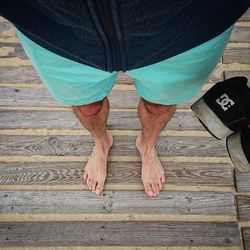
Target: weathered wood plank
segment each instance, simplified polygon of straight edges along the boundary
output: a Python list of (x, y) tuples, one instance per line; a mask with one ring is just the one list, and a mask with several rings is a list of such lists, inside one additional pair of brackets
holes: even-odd
[(240, 192), (250, 192), (250, 172), (248, 172), (242, 173), (237, 171), (236, 174), (236, 181), (237, 191)]
[(250, 27), (243, 27), (235, 26), (232, 33), (231, 34), (229, 41), (230, 42), (246, 42), (244, 43), (250, 42)]
[(243, 235), (244, 247), (245, 250), (250, 250), (250, 228), (243, 228), (242, 231)]
[(4, 20), (6, 21), (0, 22), (0, 39), (3, 40), (4, 40), (10, 37), (15, 37), (16, 35), (15, 31), (14, 26), (11, 22), (6, 19)]
[[(83, 127), (75, 116), (72, 111), (36, 111), (4, 110), (0, 110), (0, 129), (30, 128), (63, 129), (83, 129)], [(107, 122), (108, 129), (123, 129), (140, 130), (141, 128), (141, 124), (137, 112), (129, 111), (120, 112), (118, 111), (110, 111), (110, 113)], [(206, 131), (192, 112), (176, 112), (173, 117), (166, 126), (167, 129), (174, 130), (189, 130)]]
[[(90, 155), (95, 142), (91, 136), (73, 136), (68, 136), (0, 136), (0, 155), (74, 155)], [(224, 140), (219, 141), (211, 137), (196, 137), (195, 140), (191, 137), (167, 137), (163, 136), (158, 138), (157, 142), (155, 146), (158, 152), (158, 156), (199, 156), (210, 157), (215, 156), (219, 157), (224, 156), (228, 156)], [(140, 156), (135, 144), (136, 137), (132, 136), (115, 136), (115, 142), (112, 147), (109, 154), (111, 156), (119, 155), (120, 156)]]
[[(72, 162), (34, 163), (0, 163), (0, 184), (3, 185), (78, 185), (83, 183), (84, 181), (82, 177), (86, 161), (84, 162)], [(167, 181), (167, 184), (186, 185), (207, 185), (224, 187), (222, 186), (234, 186), (233, 174), (232, 170), (228, 164), (202, 163), (182, 163), (166, 162), (162, 161), (162, 163)], [(133, 184), (142, 183), (141, 178), (141, 162), (107, 162), (108, 167), (106, 183), (119, 184)]]
[(238, 21), (240, 22), (241, 21), (245, 21), (243, 22), (247, 21), (250, 21), (250, 7)]
[(238, 196), (237, 197), (238, 208), (239, 214), (239, 219), (242, 221), (250, 221), (250, 198), (249, 196), (245, 196), (242, 195)]
[[(22, 107), (20, 106), (29, 107), (36, 106), (40, 107), (44, 106), (55, 107), (64, 107), (64, 105), (53, 99), (49, 92), (48, 92), (46, 88), (37, 88), (39, 89), (31, 88), (7, 88), (3, 87), (5, 88), (0, 88), (0, 106), (7, 106), (16, 107), (14, 106)], [(113, 89), (109, 94), (108, 97), (111, 107), (111, 108), (132, 109), (132, 108), (137, 109), (139, 101), (139, 96), (137, 91), (132, 91), (128, 90), (124, 91), (116, 90)], [(178, 108), (183, 109), (188, 109), (192, 103), (193, 103), (206, 92), (202, 90), (199, 94), (187, 102), (182, 104), (178, 104)]]
[(3, 47), (12, 49), (6, 54), (8, 55), (1, 55), (0, 58), (19, 58), (25, 60), (29, 60), (29, 59), (23, 49), (22, 45), (19, 43), (11, 43), (5, 44), (7, 43), (0, 42), (0, 52), (3, 48)]
[(12, 84), (19, 83), (42, 83), (42, 82), (39, 76), (33, 67), (34, 66), (20, 66), (16, 67), (10, 66), (6, 66), (8, 67), (0, 67), (0, 83), (14, 83)]
[(6, 222), (0, 224), (0, 246), (77, 246), (99, 246), (123, 246), (121, 245), (130, 246), (194, 246), (240, 246), (239, 232), (237, 223), (231, 222), (226, 223), (174, 222), (108, 222), (38, 222), (37, 223), (27, 222), (16, 223)]
[[(239, 76), (244, 76), (248, 78), (249, 80), (250, 78), (250, 71), (226, 71), (224, 72), (225, 74), (225, 79), (228, 79), (232, 77)], [(249, 88), (250, 86), (250, 82), (248, 82)]]
[(1, 200), (0, 209), (0, 214), (89, 214), (105, 214), (109, 213), (116, 214), (126, 214), (130, 213), (137, 214), (171, 214), (186, 215), (190, 214), (201, 215), (226, 215), (235, 216), (236, 213), (233, 193), (197, 192), (190, 192), (162, 191), (155, 200), (140, 191), (104, 191), (101, 196), (94, 195), (89, 191), (12, 191), (2, 190), (0, 193)]
[[(64, 106), (64, 105), (55, 100), (50, 94), (46, 88), (41, 88), (37, 89), (33, 88), (0, 88), (0, 105), (5, 106), (54, 106)], [(139, 97), (136, 91), (130, 91), (128, 90), (124, 91), (116, 90), (112, 90), (108, 97), (110, 102), (111, 108), (137, 108), (139, 101)]]
[[(0, 87), (0, 106), (19, 106), (17, 107), (26, 106), (46, 106), (59, 107), (64, 105), (55, 100), (50, 94), (46, 88), (17, 88), (19, 87), (14, 88)], [(132, 108), (137, 109), (139, 101), (139, 93), (135, 90), (116, 90), (112, 89), (108, 96), (109, 101), (112, 108), (121, 108), (125, 109)], [(190, 100), (185, 103), (178, 105), (178, 108), (190, 108), (188, 107), (206, 92), (203, 89), (198, 95), (194, 97)]]
[(123, 84), (130, 85), (134, 85), (134, 81), (131, 77), (127, 76), (124, 72), (119, 72), (119, 74), (117, 78), (116, 79), (116, 83), (114, 84)]
[(231, 48), (227, 47), (224, 52), (223, 57), (223, 63), (235, 63), (250, 64), (250, 48)]

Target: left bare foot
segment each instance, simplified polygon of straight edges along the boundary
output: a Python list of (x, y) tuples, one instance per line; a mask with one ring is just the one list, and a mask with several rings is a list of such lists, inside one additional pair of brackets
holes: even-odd
[(152, 149), (147, 149), (146, 145), (143, 145), (141, 141), (141, 131), (136, 140), (136, 145), (141, 155), (142, 161), (142, 172), (141, 176), (145, 191), (149, 196), (155, 196), (159, 193), (162, 188), (162, 184), (165, 182), (164, 169), (159, 159), (158, 158), (156, 150), (154, 146)]

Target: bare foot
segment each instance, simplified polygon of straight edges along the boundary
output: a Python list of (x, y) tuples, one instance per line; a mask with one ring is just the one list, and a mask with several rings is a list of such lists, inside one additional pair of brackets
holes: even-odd
[(107, 167), (107, 160), (109, 151), (113, 143), (113, 138), (112, 134), (108, 131), (108, 138), (107, 143), (102, 146), (100, 144), (96, 144), (93, 148), (92, 152), (85, 167), (83, 178), (86, 182), (88, 188), (97, 194), (100, 194), (103, 190), (106, 177)]
[(141, 131), (136, 140), (136, 145), (141, 155), (142, 161), (142, 172), (141, 176), (145, 191), (149, 196), (155, 196), (159, 193), (162, 188), (162, 184), (165, 182), (164, 169), (159, 159), (158, 158), (156, 149), (154, 148), (150, 150), (146, 150), (146, 146), (141, 143)]

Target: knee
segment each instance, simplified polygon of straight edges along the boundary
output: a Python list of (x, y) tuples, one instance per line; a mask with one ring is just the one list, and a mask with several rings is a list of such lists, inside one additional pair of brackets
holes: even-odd
[(142, 99), (144, 103), (144, 105), (149, 112), (156, 114), (163, 114), (174, 110), (175, 111), (176, 109), (177, 104), (176, 106), (176, 104), (170, 105), (166, 105), (154, 103), (148, 101), (142, 98)]
[(84, 105), (78, 106), (77, 107), (80, 111), (82, 113), (87, 116), (89, 116), (97, 114), (101, 109), (103, 105), (104, 99), (93, 103), (92, 103)]

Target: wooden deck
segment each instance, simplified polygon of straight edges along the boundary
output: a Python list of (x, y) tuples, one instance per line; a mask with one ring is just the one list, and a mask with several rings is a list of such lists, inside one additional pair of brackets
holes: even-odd
[[(107, 126), (114, 136), (114, 144), (110, 152), (106, 185), (102, 196), (97, 196), (88, 190), (82, 179), (83, 168), (91, 152), (94, 142), (88, 132), (83, 128), (68, 107), (63, 107), (51, 98), (25, 54), (14, 31), (12, 24), (0, 17), (0, 170), (0, 249), (42, 249), (46, 250), (57, 249), (137, 249), (194, 250), (250, 250), (250, 173), (238, 173), (234, 170), (226, 150), (225, 141), (217, 141), (205, 131), (189, 108), (191, 102), (178, 106), (177, 112), (161, 134), (156, 147), (165, 170), (167, 180), (163, 191), (156, 197), (150, 197), (144, 192), (140, 177), (141, 163), (139, 154), (135, 146), (135, 140), (141, 126), (137, 113), (138, 97), (131, 79), (121, 74), (109, 96), (111, 110)], [(201, 94), (211, 87), (217, 81), (237, 75), (245, 75), (250, 79), (250, 10), (237, 23), (222, 59), (206, 84)]]

